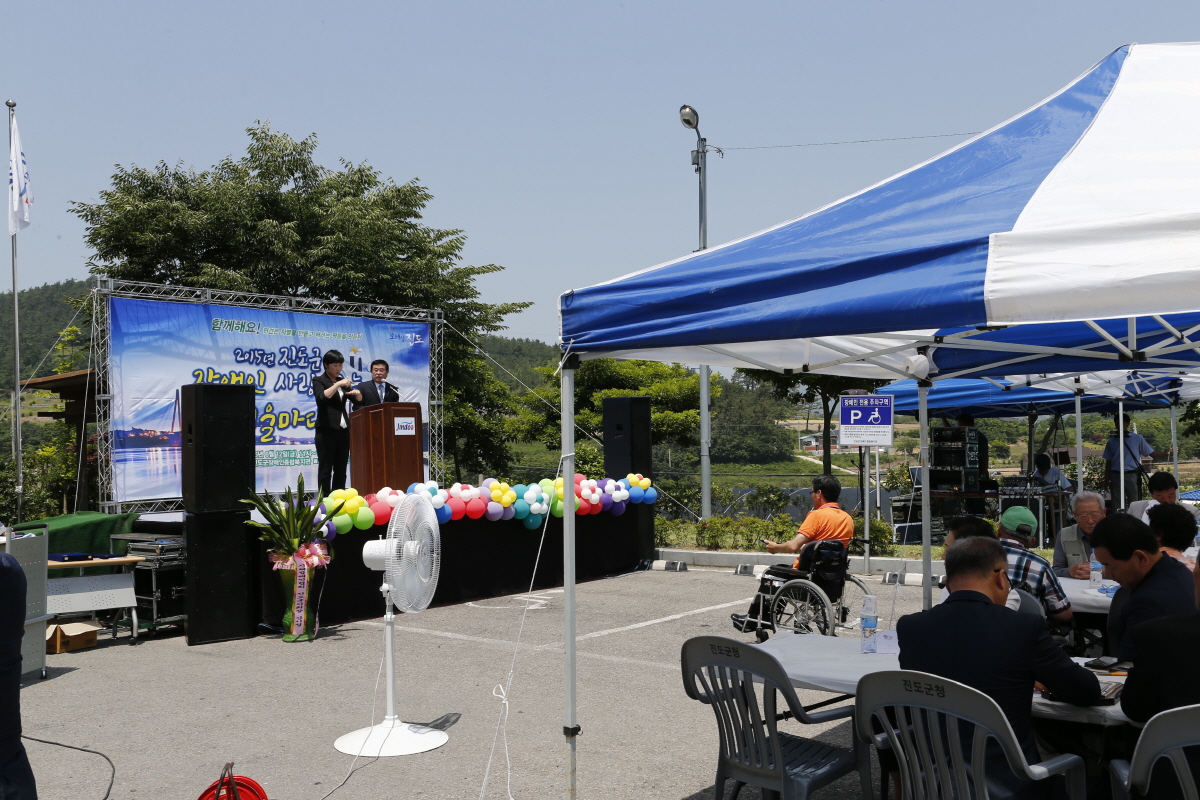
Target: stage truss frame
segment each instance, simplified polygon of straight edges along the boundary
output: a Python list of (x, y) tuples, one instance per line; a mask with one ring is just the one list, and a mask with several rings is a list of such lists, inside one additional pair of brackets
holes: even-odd
[(112, 399), (110, 382), (111, 334), (109, 298), (118, 297), (188, 303), (203, 303), (236, 307), (364, 317), (373, 319), (428, 323), (430, 356), (428, 421), (429, 425), (429, 467), (431, 480), (444, 481), (444, 426), (443, 321), (441, 311), (304, 297), (294, 297), (215, 289), (137, 282), (95, 277), (92, 282), (92, 314), (91, 361), (95, 368), (97, 478), (100, 510), (105, 513), (137, 512), (145, 514), (183, 511), (182, 498), (132, 498), (116, 501), (111, 421)]

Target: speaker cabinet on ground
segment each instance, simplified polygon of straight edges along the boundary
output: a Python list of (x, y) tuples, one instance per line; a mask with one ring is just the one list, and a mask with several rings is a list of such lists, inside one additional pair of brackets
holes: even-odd
[(247, 507), (240, 501), (249, 497), (255, 490), (255, 410), (253, 385), (192, 384), (181, 387), (182, 454), (181, 474), (184, 509), (189, 512), (241, 511)]
[(631, 472), (649, 477), (652, 471), (651, 418), (651, 405), (649, 397), (616, 397), (603, 399), (602, 407), (603, 417), (603, 435), (605, 472), (610, 478), (623, 478)]
[(189, 646), (256, 637), (260, 611), (260, 551), (257, 531), (249, 525), (250, 511), (230, 512), (184, 513), (184, 526), (186, 545), (186, 635)]

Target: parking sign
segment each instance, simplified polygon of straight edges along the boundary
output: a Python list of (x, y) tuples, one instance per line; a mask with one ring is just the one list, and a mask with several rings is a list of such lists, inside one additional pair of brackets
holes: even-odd
[(893, 408), (894, 396), (890, 394), (876, 394), (874, 395), (845, 395), (840, 398), (839, 446), (891, 446), (893, 442)]

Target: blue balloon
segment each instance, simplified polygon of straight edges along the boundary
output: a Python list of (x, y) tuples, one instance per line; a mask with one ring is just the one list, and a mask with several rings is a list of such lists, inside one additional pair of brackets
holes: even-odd
[(514, 517), (517, 519), (524, 519), (530, 515), (530, 507), (527, 502), (519, 497), (511, 506), (514, 511)]
[(510, 488), (519, 499), (527, 492), (529, 487), (524, 484), (518, 484)]
[(650, 487), (644, 490), (644, 496), (643, 503), (652, 504), (657, 500), (658, 494), (657, 490), (653, 487)]
[(643, 502), (645, 495), (645, 491), (640, 487), (634, 486), (629, 489), (630, 496), (628, 501), (634, 503), (639, 503)]
[(436, 517), (439, 524), (444, 524), (452, 520), (452, 511), (448, 505), (443, 505), (442, 507), (435, 509)]
[(406, 494), (413, 494), (419, 489), (421, 484), (419, 482), (415, 482), (410, 484), (406, 491)]
[(540, 527), (543, 521), (544, 515), (538, 515), (530, 514), (523, 519), (522, 522), (527, 529), (534, 530)]

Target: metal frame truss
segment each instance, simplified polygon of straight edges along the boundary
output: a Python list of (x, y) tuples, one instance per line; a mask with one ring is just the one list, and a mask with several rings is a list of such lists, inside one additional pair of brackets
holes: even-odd
[(114, 297), (223, 305), (237, 307), (361, 317), (374, 319), (429, 323), (429, 342), (428, 459), (431, 480), (443, 481), (444, 439), (443, 319), (440, 311), (304, 297), (293, 297), (172, 285), (154, 284), (95, 277), (92, 290), (93, 306), (92, 362), (96, 369), (96, 437), (99, 507), (105, 513), (136, 511), (142, 514), (182, 511), (182, 498), (116, 500), (115, 473), (113, 461), (112, 415), (110, 375), (111, 367), (111, 332), (109, 298)]

